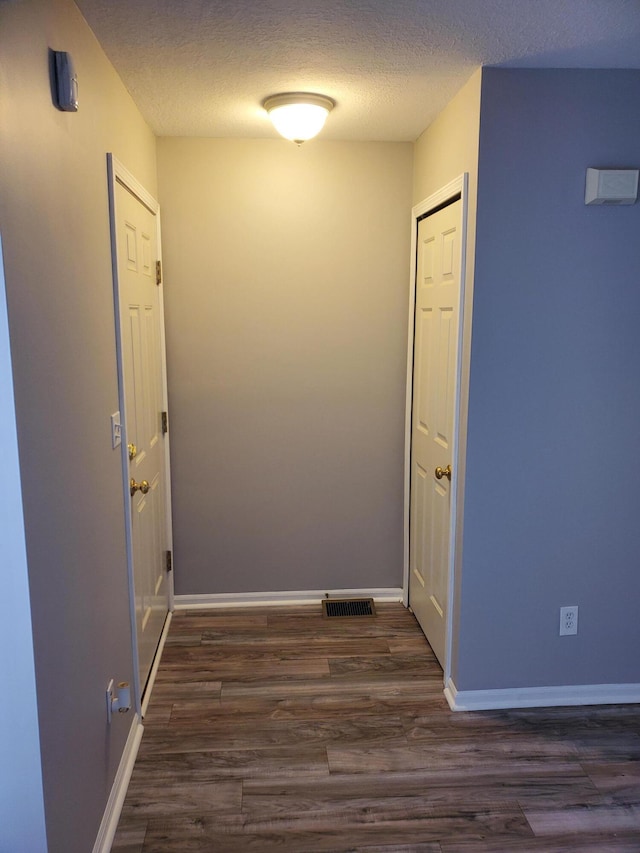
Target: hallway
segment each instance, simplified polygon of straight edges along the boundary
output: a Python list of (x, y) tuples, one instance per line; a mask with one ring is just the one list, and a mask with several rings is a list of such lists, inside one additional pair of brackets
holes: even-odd
[(412, 615), (399, 604), (378, 604), (376, 618), (325, 620), (319, 606), (179, 611), (175, 612), (144, 725), (145, 731), (113, 848), (114, 853), (177, 853), (287, 850), (299, 853), (365, 851), (372, 853), (520, 853), (526, 851), (597, 853), (640, 850), (640, 709), (636, 706), (541, 709), (505, 712), (451, 713), (442, 694), (442, 672)]

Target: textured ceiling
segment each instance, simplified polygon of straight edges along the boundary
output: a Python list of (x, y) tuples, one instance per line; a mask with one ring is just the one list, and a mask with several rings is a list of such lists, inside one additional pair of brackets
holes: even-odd
[(535, 67), (640, 68), (640, 0), (75, 0), (154, 132), (160, 136), (276, 137), (260, 105), (265, 96), (283, 91), (313, 91), (332, 96), (338, 102), (323, 132), (323, 138), (348, 140), (413, 141), (480, 65)]

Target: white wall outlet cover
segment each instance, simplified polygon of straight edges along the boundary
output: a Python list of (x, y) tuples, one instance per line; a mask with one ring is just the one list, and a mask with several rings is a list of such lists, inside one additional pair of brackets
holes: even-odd
[(573, 605), (571, 606), (565, 606), (560, 608), (560, 625), (559, 636), (577, 635), (578, 631), (578, 605)]
[(589, 205), (602, 204), (617, 205), (634, 204), (637, 198), (639, 170), (635, 169), (615, 170), (604, 170), (588, 168), (586, 174), (585, 204)]

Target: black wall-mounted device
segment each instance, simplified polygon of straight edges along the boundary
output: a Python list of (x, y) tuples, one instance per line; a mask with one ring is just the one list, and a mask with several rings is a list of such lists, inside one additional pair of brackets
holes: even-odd
[(54, 51), (54, 66), (56, 105), (61, 111), (72, 111), (74, 112), (78, 110), (78, 82), (72, 59), (69, 53), (62, 51)]

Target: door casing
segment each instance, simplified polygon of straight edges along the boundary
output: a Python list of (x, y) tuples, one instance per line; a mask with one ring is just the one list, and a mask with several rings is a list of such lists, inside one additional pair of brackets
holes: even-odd
[(444, 677), (445, 687), (451, 678), (453, 635), (454, 596), (461, 552), (466, 442), (466, 418), (469, 378), (471, 315), (471, 289), (466, 281), (467, 218), (468, 214), (468, 173), (464, 173), (412, 208), (411, 221), (411, 258), (409, 300), (408, 346), (405, 421), (403, 594), (405, 606), (409, 606), (409, 562), (411, 447), (413, 392), (415, 308), (416, 298), (416, 263), (418, 220), (459, 197), (462, 203), (460, 253), (460, 300), (458, 345), (452, 457), (454, 461), (451, 485), (451, 518), (450, 529)]
[[(161, 233), (159, 204), (116, 157), (109, 153), (107, 159), (112, 264), (114, 288), (114, 308), (116, 328), (116, 352), (122, 437), (121, 442), (121, 456), (126, 546), (132, 639), (132, 652), (135, 710), (142, 717), (142, 688), (139, 676), (135, 597), (132, 528), (130, 511), (128, 441), (126, 431), (126, 411), (124, 387), (124, 366), (121, 345), (122, 338), (120, 324), (118, 263), (115, 207), (116, 201), (116, 183), (120, 183), (154, 214), (156, 223), (157, 257), (161, 260)], [(165, 518), (167, 547), (173, 554), (169, 436), (168, 432), (164, 441), (165, 467)], [(159, 303), (162, 362), (162, 409), (168, 412), (168, 403), (163, 288), (160, 283)], [(159, 646), (149, 678), (145, 701), (146, 706), (169, 623), (165, 623)], [(168, 578), (168, 605), (170, 614), (174, 609), (174, 584), (172, 571)]]

